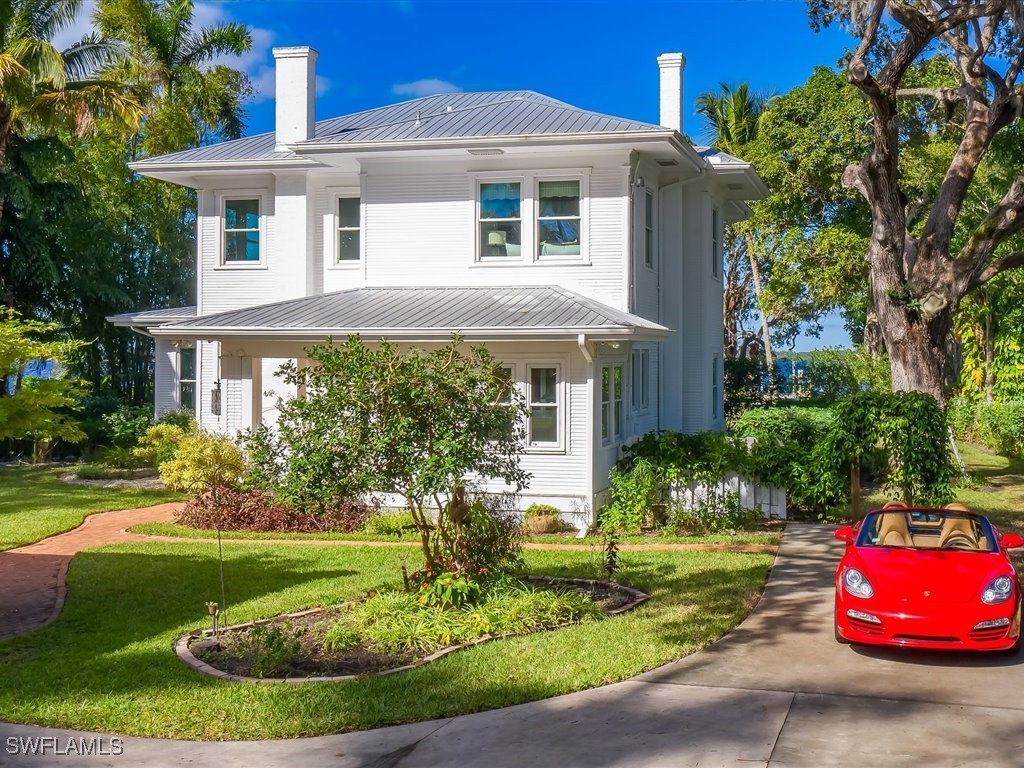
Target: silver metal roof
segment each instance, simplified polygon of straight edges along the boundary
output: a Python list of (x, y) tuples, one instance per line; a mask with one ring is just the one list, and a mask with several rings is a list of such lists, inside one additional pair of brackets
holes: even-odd
[(361, 288), (308, 297), (198, 317), (187, 322), (173, 323), (154, 329), (156, 335), (214, 338), (227, 336), (308, 338), (357, 334), (369, 336), (448, 336), (456, 332), (467, 336), (574, 335), (581, 333), (660, 337), (672, 332), (657, 323), (613, 308), (557, 286), (538, 287), (451, 287)]
[(106, 320), (116, 326), (127, 327), (135, 326), (146, 327), (172, 322), (183, 322), (195, 317), (197, 313), (197, 306), (186, 306), (170, 308), (124, 313), (106, 317)]
[[(655, 131), (667, 129), (655, 125), (584, 110), (532, 91), (502, 91), (444, 94), (426, 97), (317, 122), (313, 139), (302, 144), (306, 148), (372, 142), (538, 135), (567, 135)], [(249, 137), (147, 159), (133, 165), (143, 170), (147, 164), (193, 162), (295, 159), (296, 153), (275, 151), (275, 134), (271, 132)]]

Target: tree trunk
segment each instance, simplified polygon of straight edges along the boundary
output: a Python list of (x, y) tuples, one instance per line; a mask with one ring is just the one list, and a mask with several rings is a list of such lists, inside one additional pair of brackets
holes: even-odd
[(761, 328), (764, 345), (765, 360), (770, 372), (774, 371), (773, 356), (768, 324), (766, 315), (761, 304), (762, 287), (759, 267), (756, 256), (752, 237), (748, 232), (746, 236), (748, 258), (750, 263), (752, 279), (754, 287), (756, 301), (761, 324)]

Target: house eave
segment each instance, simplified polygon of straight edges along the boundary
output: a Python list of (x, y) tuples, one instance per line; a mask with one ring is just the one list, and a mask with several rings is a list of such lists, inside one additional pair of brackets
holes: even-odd
[(395, 342), (445, 342), (456, 334), (467, 340), (478, 342), (519, 341), (577, 341), (581, 334), (594, 341), (617, 340), (658, 340), (670, 337), (675, 332), (671, 329), (622, 326), (592, 326), (573, 328), (518, 328), (498, 327), (458, 328), (315, 328), (213, 327), (178, 325), (163, 325), (152, 329), (153, 336), (201, 340), (213, 340), (228, 339), (255, 342), (266, 340), (306, 343), (315, 343), (357, 335), (368, 341), (388, 340)]

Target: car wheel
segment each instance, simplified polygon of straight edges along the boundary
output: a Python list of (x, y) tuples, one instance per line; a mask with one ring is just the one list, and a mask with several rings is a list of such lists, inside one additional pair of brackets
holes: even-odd
[(834, 633), (836, 642), (843, 645), (850, 645), (851, 641), (842, 636), (839, 632), (838, 627), (834, 627)]

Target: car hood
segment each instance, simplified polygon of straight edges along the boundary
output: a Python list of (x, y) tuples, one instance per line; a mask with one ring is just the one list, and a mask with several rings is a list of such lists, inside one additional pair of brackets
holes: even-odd
[(845, 564), (857, 568), (865, 575), (875, 590), (875, 600), (886, 604), (893, 603), (908, 607), (912, 604), (944, 604), (980, 601), (981, 592), (998, 576), (1012, 574), (1012, 569), (1006, 559), (999, 553), (969, 552), (950, 550), (920, 550), (881, 547), (856, 549)]

